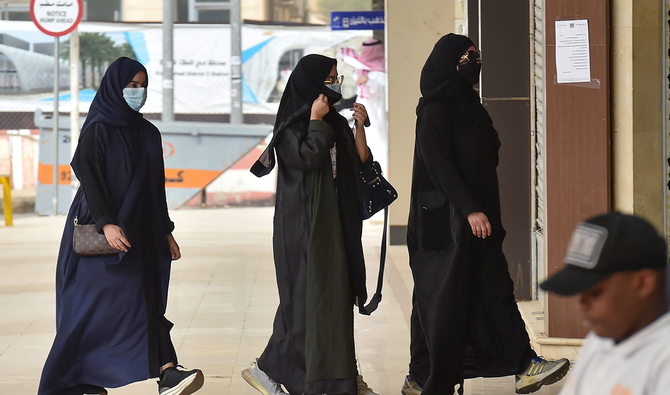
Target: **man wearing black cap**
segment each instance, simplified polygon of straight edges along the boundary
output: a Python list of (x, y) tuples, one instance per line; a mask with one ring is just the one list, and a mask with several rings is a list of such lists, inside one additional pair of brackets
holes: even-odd
[(542, 289), (564, 296), (579, 295), (579, 305), (585, 323), (592, 330), (587, 336), (576, 367), (569, 376), (559, 395), (657, 395), (670, 393), (670, 317), (665, 292), (665, 282), (667, 259), (666, 243), (649, 223), (639, 217), (617, 213), (608, 213), (580, 223), (573, 233), (565, 259), (566, 267), (540, 285)]

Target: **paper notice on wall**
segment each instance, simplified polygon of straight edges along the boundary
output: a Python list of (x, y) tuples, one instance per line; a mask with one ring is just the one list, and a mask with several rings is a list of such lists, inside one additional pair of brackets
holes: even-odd
[(556, 40), (556, 57), (557, 83), (566, 83), (591, 82), (589, 42), (588, 20), (565, 20), (555, 22)]

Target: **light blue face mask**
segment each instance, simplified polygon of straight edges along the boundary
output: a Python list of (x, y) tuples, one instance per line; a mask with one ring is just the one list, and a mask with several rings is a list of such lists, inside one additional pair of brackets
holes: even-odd
[(341, 85), (340, 83), (337, 83), (333, 84), (325, 84), (326, 87), (334, 91), (339, 94), (341, 94)]
[(134, 111), (138, 111), (142, 108), (146, 101), (147, 95), (146, 88), (132, 88), (128, 87), (123, 89), (123, 96), (127, 103)]

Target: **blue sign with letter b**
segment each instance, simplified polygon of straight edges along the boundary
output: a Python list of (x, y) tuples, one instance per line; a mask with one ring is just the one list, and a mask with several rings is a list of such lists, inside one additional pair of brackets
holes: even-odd
[(385, 22), (385, 18), (384, 11), (343, 11), (339, 12), (331, 12), (331, 26), (332, 30), (384, 30)]

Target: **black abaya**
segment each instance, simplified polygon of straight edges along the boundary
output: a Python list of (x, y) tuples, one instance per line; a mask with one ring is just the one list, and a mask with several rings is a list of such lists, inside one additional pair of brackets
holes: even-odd
[[(357, 394), (353, 328), (353, 312), (354, 302), (360, 305), (366, 301), (365, 272), (361, 241), (362, 225), (361, 194), (357, 170), (363, 166), (357, 153), (353, 136), (345, 120), (333, 108), (323, 121), (309, 121), (309, 108), (319, 94), (326, 94), (331, 105), (342, 97), (326, 87), (324, 81), (337, 61), (318, 55), (308, 55), (299, 62), (289, 80), (280, 105), (272, 143), (251, 170), (258, 176), (267, 175), (274, 165), (274, 152), (277, 152), (278, 176), (274, 223), (273, 247), (280, 303), (275, 318), (272, 335), (258, 362), (259, 368), (275, 381), (284, 385), (291, 395), (310, 394)], [(337, 181), (333, 179), (330, 150), (336, 144)]]
[[(410, 375), (423, 389), (422, 395), (451, 394), (464, 378), (500, 376), (520, 373), (535, 355), (530, 346), (528, 336), (514, 300), (513, 285), (502, 250), (505, 233), (501, 220), (497, 172), (499, 141), (491, 120), (471, 85), (458, 74), (456, 67), (460, 57), (473, 44), (467, 37), (450, 34), (439, 40), (427, 61), (421, 76), (422, 97), (418, 106), (410, 214), (408, 225), (408, 244), (410, 263), (415, 284), (411, 322), (411, 352)], [(489, 219), (492, 229), (491, 237), (480, 239), (473, 235), (467, 216), (475, 212), (483, 212)]]

